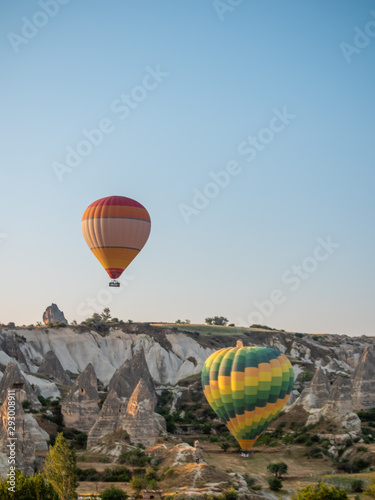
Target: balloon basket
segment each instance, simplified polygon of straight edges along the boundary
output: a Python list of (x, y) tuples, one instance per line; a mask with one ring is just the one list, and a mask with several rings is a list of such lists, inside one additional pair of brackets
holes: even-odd
[(253, 456), (253, 452), (248, 450), (241, 450), (240, 456), (244, 458), (251, 458)]
[(109, 282), (109, 287), (120, 287), (120, 283), (118, 281), (114, 280), (113, 280)]

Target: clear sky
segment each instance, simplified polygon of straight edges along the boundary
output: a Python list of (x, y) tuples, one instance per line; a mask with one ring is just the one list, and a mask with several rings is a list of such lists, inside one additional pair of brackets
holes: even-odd
[[(1, 105), (0, 322), (24, 324), (39, 322), (45, 307), (55, 301), (69, 320), (81, 321), (107, 305), (116, 317), (138, 321), (172, 321), (186, 318), (201, 324), (207, 316), (222, 315), (238, 326), (258, 322), (290, 331), (374, 334), (375, 242), (374, 229), (375, 1), (369, 1), (203, 0), (75, 0), (65, 1), (3, 0), (0, 6)], [(153, 221), (149, 242), (121, 278), (122, 286), (115, 294), (108, 287), (108, 276), (85, 244), (79, 223), (86, 207), (96, 199), (116, 194), (136, 199), (147, 208)], [(91, 136), (98, 144), (88, 147), (84, 136), (100, 126), (107, 132)], [(73, 160), (67, 154), (79, 146), (86, 156)]]

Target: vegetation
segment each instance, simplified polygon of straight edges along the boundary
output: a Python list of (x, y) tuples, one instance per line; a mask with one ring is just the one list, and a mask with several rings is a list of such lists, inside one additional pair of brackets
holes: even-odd
[(225, 326), (228, 322), (228, 319), (222, 316), (215, 316), (213, 317), (209, 317), (205, 319), (205, 323), (209, 325)]
[(276, 463), (272, 463), (267, 466), (267, 470), (269, 470), (273, 475), (274, 473), (275, 477), (281, 479), (283, 475), (287, 474), (288, 466), (285, 462), (278, 462)]
[(321, 482), (317, 485), (309, 485), (301, 489), (297, 493), (293, 498), (293, 500), (344, 500), (349, 499), (345, 489), (338, 488), (334, 486), (329, 487), (323, 482)]
[(271, 490), (275, 491), (279, 491), (282, 487), (282, 481), (277, 477), (272, 477), (268, 479), (268, 483)]
[(51, 484), (46, 481), (43, 474), (36, 474), (32, 476), (25, 476), (21, 471), (16, 469), (15, 472), (14, 483), (15, 481), (14, 491), (8, 488), (13, 486), (4, 479), (0, 478), (0, 496), (1, 500), (13, 500), (17, 497), (17, 500), (29, 500), (33, 499), (44, 500), (59, 500), (59, 496)]
[(76, 489), (78, 482), (76, 476), (76, 455), (74, 449), (69, 448), (68, 444), (62, 433), (58, 433), (55, 443), (52, 447), (51, 445), (45, 461), (44, 473), (47, 480), (53, 487), (61, 500), (73, 500), (77, 498)]
[(128, 498), (128, 494), (125, 492), (111, 485), (111, 487), (106, 489), (101, 493), (100, 498), (103, 500), (125, 500)]
[(357, 479), (351, 482), (351, 491), (355, 493), (360, 493), (364, 491), (364, 484), (363, 480)]
[(137, 449), (124, 452), (119, 456), (119, 463), (122, 464), (126, 463), (128, 465), (134, 466), (143, 467), (150, 463), (151, 458), (145, 454), (145, 453), (140, 447), (135, 448)]
[(285, 330), (280, 330), (266, 326), (266, 325), (257, 324), (253, 324), (248, 328), (253, 329), (260, 329), (274, 331), (283, 331)]
[(371, 498), (375, 498), (375, 480), (372, 480), (369, 486), (368, 487), (364, 492), (364, 494)]
[(138, 477), (134, 476), (129, 483), (131, 488), (138, 492), (143, 489), (146, 488), (148, 484), (146, 479), (141, 477)]

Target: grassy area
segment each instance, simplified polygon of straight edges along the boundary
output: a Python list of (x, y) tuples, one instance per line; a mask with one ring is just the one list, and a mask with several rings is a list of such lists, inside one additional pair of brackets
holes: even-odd
[[(182, 332), (197, 332), (203, 335), (210, 335), (214, 336), (227, 335), (231, 335), (236, 336), (250, 333), (250, 329), (245, 327), (237, 327), (221, 326), (213, 325), (191, 324), (162, 324), (152, 324), (152, 326), (157, 327), (164, 327), (162, 328), (172, 327), (176, 328)], [(253, 330), (271, 333), (276, 333), (276, 330), (251, 329)]]
[(367, 488), (371, 480), (375, 480), (375, 471), (370, 473), (365, 473), (349, 474), (351, 475), (345, 474), (340, 474), (326, 475), (321, 478), (326, 483), (337, 487), (344, 488), (349, 491), (351, 490), (351, 485), (354, 480), (362, 480)]

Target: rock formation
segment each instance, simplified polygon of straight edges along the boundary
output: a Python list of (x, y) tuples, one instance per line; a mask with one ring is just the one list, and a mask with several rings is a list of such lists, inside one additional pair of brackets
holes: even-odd
[(68, 324), (68, 322), (65, 317), (63, 312), (60, 310), (56, 304), (52, 303), (51, 306), (48, 306), (43, 314), (43, 320), (44, 324), (52, 323), (53, 324), (58, 322)]
[[(16, 466), (26, 474), (34, 474), (33, 466), (35, 458), (35, 447), (33, 439), (28, 426), (24, 421), (25, 414), (20, 401), (16, 397), (14, 410), (15, 416), (15, 424), (16, 438), (13, 442), (13, 436), (8, 431), (8, 400), (5, 400), (0, 409), (0, 462), (2, 466), (0, 468), (0, 475), (4, 477), (9, 471), (8, 458), (12, 452), (16, 461)], [(10, 444), (14, 444), (14, 448), (11, 452)]]
[(110, 393), (112, 390), (116, 392), (119, 397), (130, 398), (140, 380), (141, 377), (147, 386), (152, 397), (153, 403), (153, 408), (155, 407), (157, 399), (153, 382), (145, 357), (143, 348), (141, 348), (134, 353), (132, 357), (123, 364), (114, 374), (109, 384), (108, 389)]
[(31, 408), (37, 410), (41, 408), (41, 404), (39, 401), (35, 392), (16, 364), (12, 363), (9, 363), (0, 382), (0, 405), (6, 401), (8, 389), (15, 389), (17, 394), (17, 398), (21, 406), (24, 401), (29, 402)]
[(99, 413), (99, 395), (97, 387), (97, 378), (93, 366), (89, 363), (85, 369), (78, 377), (69, 393), (63, 401), (61, 410), (64, 417), (64, 422), (67, 427), (73, 428), (85, 433), (88, 433), (95, 422)]
[(109, 392), (101, 410), (99, 417), (90, 431), (88, 438), (88, 447), (92, 447), (96, 442), (106, 435), (120, 428), (128, 432), (131, 442), (136, 443), (141, 443), (147, 446), (155, 443), (160, 432), (165, 431), (165, 419), (154, 412), (157, 399), (151, 375), (146, 362), (142, 347), (135, 353), (131, 359), (126, 361), (122, 367), (116, 371), (109, 385)]
[(318, 408), (322, 408), (329, 400), (331, 388), (330, 382), (327, 376), (320, 366), (316, 372), (310, 383), (309, 387), (303, 390), (300, 396), (294, 404), (301, 406), (308, 412), (312, 409)]
[(352, 412), (353, 408), (352, 399), (352, 391), (351, 380), (346, 377), (339, 376), (335, 381), (332, 387), (331, 393), (324, 412), (329, 416), (338, 415), (342, 416), (347, 413)]
[[(154, 382), (158, 391), (168, 390), (173, 396), (170, 401), (172, 411), (177, 411), (183, 402), (190, 402), (195, 394), (192, 390), (194, 384), (184, 383), (187, 378), (199, 376), (204, 362), (213, 351), (233, 345), (233, 337), (215, 334), (205, 335), (194, 331), (182, 333), (175, 328), (137, 323), (111, 326), (105, 334), (84, 326), (53, 328), (17, 328), (1, 326), (0, 331), (0, 372), (11, 361), (27, 374), (29, 384), (24, 382), (24, 392), (19, 395), (29, 400), (31, 396), (27, 385), (34, 384), (37, 390), (32, 391), (35, 406), (36, 391), (41, 390), (46, 397), (47, 391), (46, 380), (35, 376), (38, 371), (49, 374), (52, 369), (45, 352), (52, 351), (67, 373), (79, 375), (90, 362), (93, 366), (97, 376), (104, 385), (110, 384), (110, 389), (97, 422), (90, 433), (89, 442), (93, 442), (116, 429), (121, 430), (122, 418), (126, 413), (129, 400), (141, 378), (145, 381), (152, 396)], [(283, 332), (266, 332), (252, 328), (244, 333), (238, 330), (238, 334), (247, 345), (275, 347), (286, 354), (293, 365), (296, 377), (293, 395), (286, 411), (298, 410), (300, 420), (308, 417), (319, 418), (326, 405), (334, 412), (347, 411), (352, 400), (352, 410), (340, 417), (344, 427), (357, 427), (357, 421), (352, 412), (364, 408), (375, 407), (374, 369), (375, 341), (369, 337), (350, 337), (343, 335), (296, 335)], [(351, 377), (351, 389), (344, 380), (329, 391), (329, 384), (335, 383), (340, 375), (346, 380)], [(302, 374), (318, 371), (311, 382)], [(93, 415), (97, 414), (96, 394), (93, 399)], [(86, 421), (82, 404), (77, 416), (82, 415), (81, 421)], [(340, 397), (342, 390), (348, 397), (347, 401)], [(56, 369), (55, 380), (63, 374)], [(342, 428), (337, 425), (338, 432), (343, 432)], [(54, 389), (54, 398), (58, 395)]]
[(195, 459), (196, 463), (202, 463), (203, 461), (203, 451), (198, 440), (196, 440), (194, 444), (195, 451), (194, 454)]
[(142, 378), (137, 385), (127, 404), (126, 412), (120, 416), (119, 422), (119, 426), (128, 432), (131, 443), (140, 443), (147, 447), (152, 445), (156, 442), (157, 438), (162, 431), (166, 431), (165, 419), (160, 415), (154, 412), (155, 393), (151, 393), (147, 382)]
[(359, 364), (354, 374), (352, 384), (353, 389), (352, 394), (353, 406), (355, 410), (370, 409), (375, 407), (375, 355), (374, 348), (366, 347), (364, 351)]
[(65, 385), (72, 385), (71, 379), (63, 368), (59, 360), (53, 351), (48, 351), (45, 356), (43, 361), (38, 369), (38, 373), (47, 375), (53, 377), (56, 382)]

